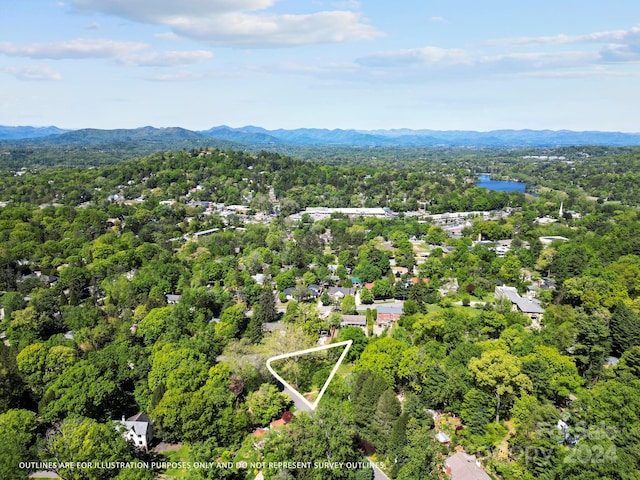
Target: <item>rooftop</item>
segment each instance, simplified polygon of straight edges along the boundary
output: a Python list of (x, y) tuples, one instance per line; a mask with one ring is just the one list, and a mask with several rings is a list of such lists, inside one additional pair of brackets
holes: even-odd
[(470, 455), (463, 452), (459, 452), (446, 459), (445, 464), (446, 469), (452, 480), (491, 480), (491, 478), (482, 468), (474, 455)]

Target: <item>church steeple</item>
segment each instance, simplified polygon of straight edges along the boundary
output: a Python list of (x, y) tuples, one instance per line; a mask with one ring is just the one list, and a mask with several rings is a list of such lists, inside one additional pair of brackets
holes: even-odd
[(558, 218), (561, 219), (563, 218), (563, 203), (562, 201), (559, 209)]

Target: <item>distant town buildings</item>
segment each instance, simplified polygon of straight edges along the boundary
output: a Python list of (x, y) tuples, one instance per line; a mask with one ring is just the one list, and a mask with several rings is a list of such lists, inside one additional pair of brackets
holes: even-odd
[(397, 215), (388, 208), (381, 208), (377, 207), (373, 208), (357, 207), (344, 207), (340, 208), (320, 207), (308, 207), (303, 211), (289, 216), (293, 220), (300, 220), (304, 214), (310, 215), (313, 220), (316, 221), (328, 218), (334, 213), (342, 214), (351, 217), (370, 217), (383, 218), (396, 216)]

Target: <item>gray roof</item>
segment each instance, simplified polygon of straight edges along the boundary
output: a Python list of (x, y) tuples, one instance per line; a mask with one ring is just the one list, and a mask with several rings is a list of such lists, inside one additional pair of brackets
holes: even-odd
[(145, 422), (150, 423), (151, 421), (148, 415), (144, 413), (141, 412), (137, 414), (128, 418), (127, 417), (127, 421), (138, 422)]
[(335, 295), (339, 293), (345, 296), (348, 294), (355, 295), (356, 289), (354, 288), (339, 287), (335, 287), (331, 286), (332, 287), (328, 287), (328, 294), (331, 295)]
[(463, 452), (459, 452), (446, 459), (445, 464), (448, 469), (450, 469), (450, 475), (452, 480), (491, 480), (491, 478), (476, 462), (476, 457)]
[(137, 435), (146, 436), (149, 425), (149, 422), (139, 422), (123, 421), (119, 422), (124, 425), (127, 431), (133, 431)]
[(342, 319), (341, 326), (367, 326), (367, 320), (364, 315), (342, 315)]
[(528, 299), (520, 297), (519, 301), (517, 303), (518, 309), (525, 313), (535, 313), (540, 314), (544, 313), (544, 309), (538, 303)]
[(399, 303), (387, 304), (373, 304), (368, 307), (377, 310), (378, 314), (394, 314), (401, 315), (403, 312), (403, 303), (397, 302)]
[(147, 414), (143, 413), (138, 413), (138, 414), (128, 418), (127, 420), (117, 421), (117, 423), (123, 424), (127, 431), (133, 431), (136, 435), (147, 436), (150, 425), (150, 420)]
[(522, 297), (517, 293), (517, 289), (515, 287), (503, 286), (496, 286), (496, 293), (508, 299), (509, 301), (517, 306), (519, 310), (525, 313), (536, 313), (540, 314), (544, 313), (544, 310), (538, 303)]

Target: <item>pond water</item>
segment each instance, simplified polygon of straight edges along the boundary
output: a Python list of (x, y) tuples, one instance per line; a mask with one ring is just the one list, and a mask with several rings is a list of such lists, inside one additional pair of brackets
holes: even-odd
[(479, 175), (478, 180), (476, 186), (487, 189), (495, 191), (501, 191), (505, 192), (518, 191), (524, 193), (526, 188), (526, 184), (521, 182), (512, 181), (492, 180), (490, 175), (483, 174), (485, 175)]

